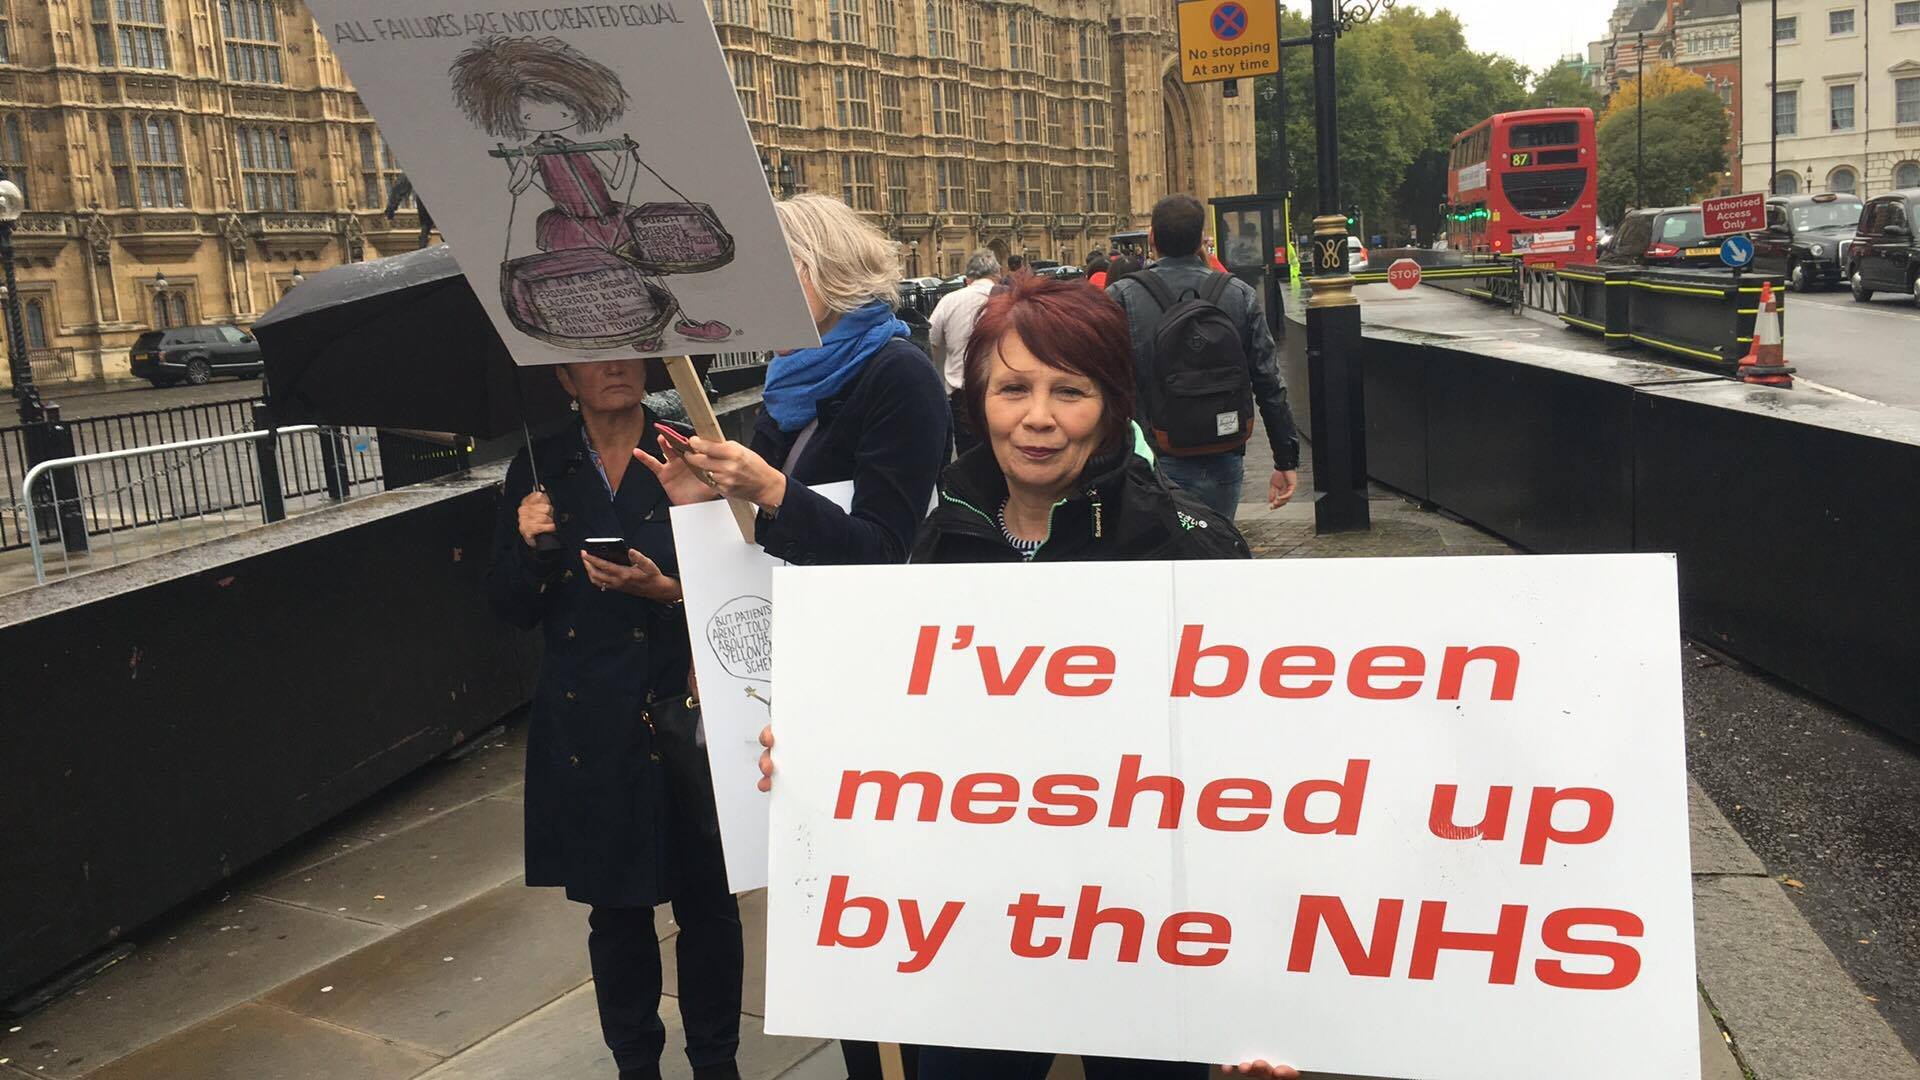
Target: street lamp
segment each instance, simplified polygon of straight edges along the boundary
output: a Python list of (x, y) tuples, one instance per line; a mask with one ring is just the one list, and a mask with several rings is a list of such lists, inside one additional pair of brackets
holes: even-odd
[(0, 264), (3, 264), (9, 365), (20, 418), (23, 424), (35, 424), (43, 420), (43, 405), (33, 378), (18, 295), (13, 240), (15, 227), (25, 208), (25, 199), (18, 186), (9, 180), (0, 179)]
[(296, 266), (293, 271), (290, 280), (290, 288), (297, 287), (303, 283), (305, 278), (300, 269)]
[(1312, 0), (1311, 35), (1282, 42), (1283, 46), (1311, 45), (1314, 63), (1318, 182), (1318, 215), (1314, 221), (1315, 258), (1306, 315), (1314, 480), (1320, 496), (1315, 503), (1316, 532), (1322, 534), (1370, 530), (1370, 510), (1367, 497), (1367, 468), (1361, 318), (1347, 259), (1348, 221), (1340, 206), (1335, 60), (1338, 35), (1372, 18), (1377, 12), (1393, 8), (1396, 0)]

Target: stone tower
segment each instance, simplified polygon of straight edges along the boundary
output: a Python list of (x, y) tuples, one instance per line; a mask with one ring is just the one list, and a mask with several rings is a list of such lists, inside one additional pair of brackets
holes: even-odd
[(1169, 193), (1186, 190), (1201, 199), (1255, 192), (1254, 84), (1243, 79), (1239, 98), (1224, 98), (1222, 84), (1181, 85), (1177, 68), (1177, 0), (1115, 0), (1109, 25), (1115, 81), (1116, 130), (1126, 134), (1116, 147), (1116, 170), (1120, 183), (1115, 209), (1117, 219), (1144, 229), (1155, 201)]

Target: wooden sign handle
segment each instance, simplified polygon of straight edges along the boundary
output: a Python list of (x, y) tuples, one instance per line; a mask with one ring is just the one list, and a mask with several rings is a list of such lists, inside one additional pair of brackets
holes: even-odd
[[(726, 441), (725, 437), (694, 364), (688, 356), (669, 356), (662, 358), (695, 431), (701, 438), (714, 441)], [(727, 498), (743, 539), (750, 543), (755, 543), (755, 508), (743, 499)]]
[(877, 1047), (880, 1061), (883, 1080), (906, 1080), (904, 1062), (900, 1045), (896, 1043), (878, 1043)]

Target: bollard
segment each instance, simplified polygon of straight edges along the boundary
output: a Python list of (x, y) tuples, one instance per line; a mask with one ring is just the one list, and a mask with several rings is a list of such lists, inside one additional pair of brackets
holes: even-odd
[[(35, 493), (31, 496), (43, 509), (50, 504), (55, 513), (42, 518), (43, 522), (57, 521), (64, 548), (70, 554), (82, 554), (89, 550), (86, 519), (81, 507), (77, 475), (73, 468), (54, 469), (49, 475), (50, 493), (44, 496)], [(42, 419), (26, 426), (23, 433), (29, 466), (40, 462), (75, 456), (76, 450), (71, 428), (60, 421), (60, 407), (56, 404), (43, 404), (41, 411)]]
[(345, 433), (338, 430), (323, 428), (320, 434), (321, 461), (328, 497), (335, 501), (342, 501), (348, 497), (351, 487), (350, 464), (350, 450)]
[(263, 402), (254, 402), (252, 412), (254, 430), (267, 433), (264, 438), (255, 441), (256, 455), (263, 520), (269, 524), (286, 518), (285, 503), (277, 454), (277, 434), (270, 408)]

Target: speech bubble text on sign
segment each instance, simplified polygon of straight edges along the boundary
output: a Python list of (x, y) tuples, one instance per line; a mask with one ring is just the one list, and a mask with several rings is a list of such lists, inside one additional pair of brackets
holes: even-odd
[(706, 629), (706, 640), (726, 671), (738, 678), (762, 682), (771, 682), (772, 650), (772, 602), (766, 598), (749, 595), (738, 597), (724, 604), (709, 620)]
[(1430, 1080), (1599, 1080), (1617, 1071), (1617, 1040), (1630, 1033), (1645, 1073), (1681, 1080), (1698, 1076), (1675, 571), (1670, 556), (1572, 558), (977, 567), (795, 568), (776, 572), (779, 762), (772, 800), (767, 1029), (772, 1033), (1194, 1061), (1282, 1060), (1311, 1071)]

